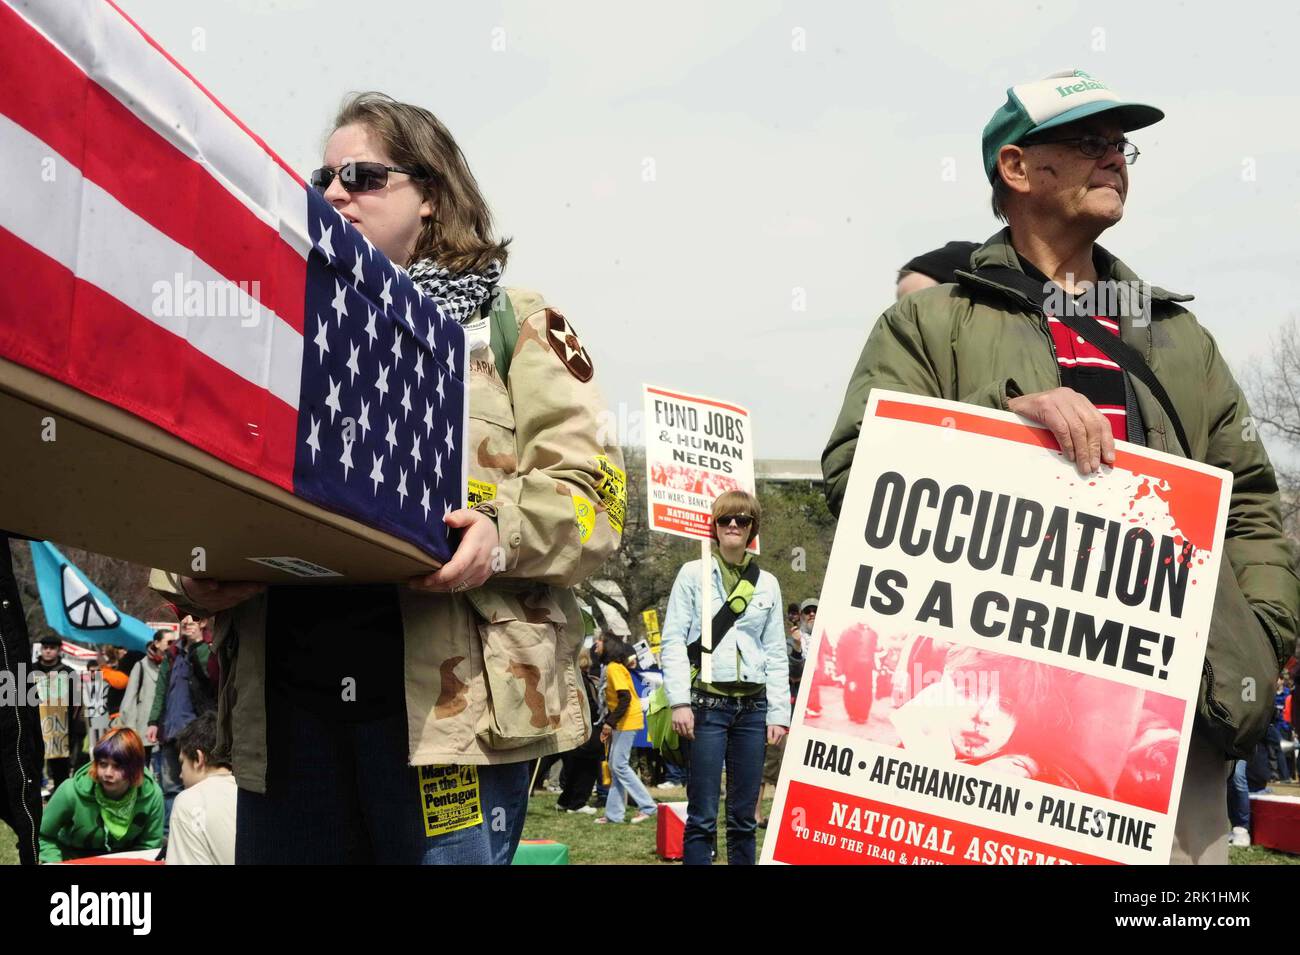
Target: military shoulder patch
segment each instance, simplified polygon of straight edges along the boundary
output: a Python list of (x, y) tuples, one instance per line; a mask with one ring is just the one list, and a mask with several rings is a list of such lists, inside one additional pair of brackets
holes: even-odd
[(589, 382), (595, 373), (589, 355), (565, 317), (556, 310), (548, 308), (546, 312), (547, 328), (547, 337), (552, 348), (570, 373), (580, 382)]

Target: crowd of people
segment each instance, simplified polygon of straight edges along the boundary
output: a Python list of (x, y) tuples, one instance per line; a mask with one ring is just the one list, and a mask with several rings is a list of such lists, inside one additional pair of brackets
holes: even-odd
[[(647, 722), (631, 671), (638, 667), (638, 656), (624, 640), (610, 634), (596, 634), (593, 655), (580, 657), (592, 704), (592, 734), (587, 744), (562, 757), (556, 809), (594, 815), (594, 824), (642, 823), (655, 817), (659, 807), (649, 787), (685, 787), (688, 804), (683, 846), (685, 864), (710, 864), (717, 855), (717, 821), (726, 778), (726, 857), (729, 864), (754, 864), (757, 827), (766, 825), (760, 807), (777, 781), (786, 736), (804, 668), (804, 649), (814, 632), (817, 598), (784, 606), (777, 578), (760, 568), (747, 548), (761, 527), (761, 506), (754, 494), (732, 489), (715, 498), (712, 517), (718, 548), (712, 564), (710, 609), (717, 607), (709, 679), (702, 678), (700, 561), (689, 561), (680, 568), (668, 600), (659, 653), (663, 684), (679, 746), (668, 760), (657, 751), (644, 763), (658, 779), (643, 779), (631, 762), (634, 741)], [(535, 767), (534, 792), (544, 787), (553, 764), (548, 758)], [(600, 782), (595, 771), (603, 758), (609, 774)], [(593, 788), (605, 811), (601, 814), (590, 804)], [(636, 813), (626, 818), (629, 799)]]
[[(755, 829), (767, 827), (762, 812), (778, 782), (789, 715), (806, 674), (811, 684), (807, 716), (821, 716), (820, 688), (846, 683), (833, 642), (815, 639), (818, 598), (787, 604), (780, 620), (781, 594), (775, 579), (760, 571), (752, 591), (740, 585), (753, 557), (744, 550), (761, 524), (761, 506), (754, 496), (736, 490), (718, 498), (713, 511), (719, 542), (714, 571), (714, 606), (745, 603), (716, 641), (713, 680), (700, 681), (698, 561), (682, 566), (670, 597), (661, 650), (663, 677), (682, 744), (676, 758), (665, 761), (651, 743), (634, 762), (634, 741), (646, 725), (645, 704), (630, 674), (639, 667), (638, 654), (625, 639), (595, 630), (577, 658), (590, 722), (588, 737), (577, 747), (530, 764), (531, 794), (554, 791), (556, 811), (588, 815), (598, 824), (652, 821), (659, 809), (652, 790), (685, 788), (688, 803), (683, 862), (707, 865), (717, 857), (719, 797), (727, 798), (725, 851), (728, 864), (754, 864)], [(211, 621), (184, 616), (177, 630), (158, 630), (142, 655), (103, 645), (81, 675), (64, 661), (59, 637), (43, 637), (33, 669), (41, 675), (47, 804), (41, 825), (40, 861), (53, 862), (106, 853), (154, 851), (169, 864), (233, 864), (235, 857), (237, 786), (229, 759), (218, 752)], [(1295, 676), (1286, 670), (1277, 678), (1273, 720), (1250, 760), (1237, 760), (1226, 786), (1230, 846), (1250, 846), (1250, 794), (1271, 792), (1270, 784), (1298, 782), (1297, 740), (1291, 714)], [(103, 727), (96, 722), (94, 704), (75, 703), (72, 681), (106, 686)], [(814, 668), (806, 669), (807, 649), (818, 646)]]
[[(664, 683), (683, 742), (678, 760), (639, 760), (657, 771), (657, 780), (647, 780), (633, 763), (633, 745), (646, 724), (643, 700), (630, 673), (639, 666), (636, 650), (617, 635), (594, 631), (577, 658), (590, 729), (581, 745), (530, 764), (534, 792), (545, 785), (553, 765), (560, 764), (556, 810), (591, 815), (596, 825), (653, 820), (659, 808), (650, 788), (686, 787), (689, 804), (685, 844), (687, 864), (709, 864), (717, 854), (716, 826), (724, 774), (728, 781), (725, 849), (729, 864), (753, 864), (762, 804), (777, 781), (786, 731), (804, 669), (804, 651), (815, 630), (817, 598), (784, 607), (777, 579), (759, 569), (746, 548), (761, 526), (761, 507), (755, 495), (731, 490), (718, 498), (713, 509), (719, 547), (715, 561), (713, 606), (724, 607), (712, 651), (712, 681), (700, 681), (699, 561), (683, 565), (669, 598), (661, 649)], [(210, 619), (184, 615), (176, 631), (158, 630), (142, 655), (104, 644), (81, 675), (64, 661), (59, 637), (43, 638), (36, 665), (48, 680), (41, 688), (48, 800), (41, 827), (41, 862), (62, 861), (95, 854), (159, 850), (168, 864), (234, 863), (238, 794), (229, 758), (217, 750), (216, 698), (220, 681)], [(104, 708), (74, 704), (73, 680), (107, 685)], [(81, 730), (61, 741), (62, 728), (73, 726)]]
[(234, 864), (235, 784), (229, 760), (217, 752), (216, 693), (219, 674), (207, 665), (212, 658), (210, 621), (184, 616), (177, 631), (158, 629), (142, 654), (103, 644), (81, 674), (62, 660), (62, 641), (56, 636), (43, 637), (35, 664), (40, 676), (42, 742), (45, 748), (45, 805), (40, 824), (40, 862), (56, 862), (109, 853), (139, 852), (164, 858), (168, 864)]
[(1251, 793), (1271, 793), (1270, 783), (1300, 783), (1300, 741), (1295, 728), (1292, 705), (1297, 671), (1285, 670), (1278, 677), (1274, 699), (1274, 713), (1264, 738), (1258, 743), (1249, 759), (1235, 761), (1228, 784), (1227, 805), (1231, 826), (1230, 845), (1243, 847), (1251, 845)]

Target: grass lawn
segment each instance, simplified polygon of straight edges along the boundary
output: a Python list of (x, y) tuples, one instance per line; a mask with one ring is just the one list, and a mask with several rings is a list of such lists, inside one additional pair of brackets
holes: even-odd
[[(675, 865), (664, 861), (655, 856), (655, 821), (650, 819), (635, 825), (629, 823), (597, 825), (594, 821), (598, 816), (555, 811), (556, 796), (548, 792), (532, 796), (523, 834), (524, 839), (551, 839), (569, 846), (570, 864), (657, 865)], [(651, 792), (658, 802), (686, 801), (685, 788), (655, 789)], [(725, 799), (720, 806), (718, 849), (720, 862), (725, 864)], [(758, 829), (756, 859), (760, 857), (766, 829)], [(631, 818), (636, 812), (630, 805), (626, 818)], [(770, 810), (771, 800), (765, 800), (764, 813)], [(604, 815), (602, 806), (598, 815)]]
[(16, 847), (16, 836), (5, 823), (0, 822), (0, 865), (18, 865), (18, 855)]

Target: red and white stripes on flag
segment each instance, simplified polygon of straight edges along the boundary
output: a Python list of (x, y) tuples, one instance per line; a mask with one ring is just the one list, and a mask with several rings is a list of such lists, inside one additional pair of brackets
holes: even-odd
[(62, 642), (61, 651), (64, 656), (65, 660), (71, 659), (86, 663), (96, 660), (98, 656), (98, 651), (65, 640)]
[[(305, 184), (293, 171), (108, 0), (0, 0), (0, 166), (9, 178), (0, 213), (0, 355), (125, 409), (232, 464), (292, 492), (301, 363), (305, 263), (310, 248)], [(221, 300), (247, 309), (220, 318), (191, 316), (175, 302), (159, 308), (160, 290), (178, 278), (225, 290)], [(252, 309), (256, 298), (256, 323), (240, 320)]]

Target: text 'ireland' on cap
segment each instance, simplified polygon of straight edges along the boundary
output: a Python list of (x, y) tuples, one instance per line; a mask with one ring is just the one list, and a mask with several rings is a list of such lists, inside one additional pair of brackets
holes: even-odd
[(1153, 106), (1124, 102), (1106, 85), (1082, 70), (1071, 70), (1053, 74), (1041, 80), (1013, 86), (1007, 89), (1007, 102), (997, 110), (983, 131), (982, 150), (986, 175), (993, 182), (998, 154), (1002, 146), (1019, 143), (1028, 136), (1102, 113), (1112, 114), (1126, 132), (1151, 125), (1164, 118), (1164, 113)]

